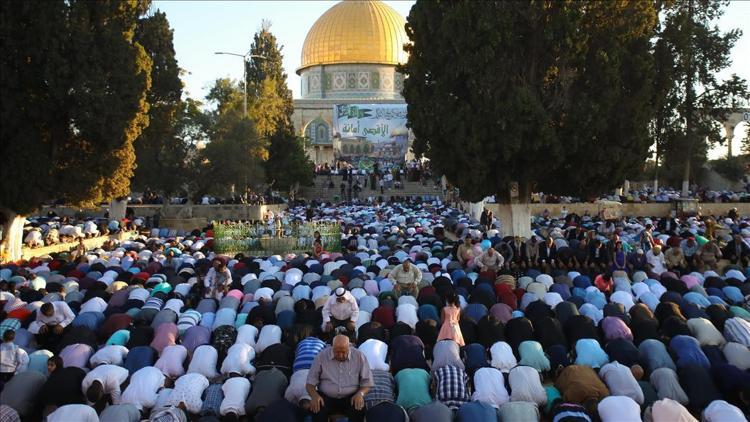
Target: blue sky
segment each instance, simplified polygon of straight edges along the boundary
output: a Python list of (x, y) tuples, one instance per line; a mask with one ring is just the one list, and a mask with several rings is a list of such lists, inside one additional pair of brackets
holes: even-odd
[[(299, 95), (300, 81), (294, 71), (300, 64), (301, 48), (307, 33), (317, 19), (336, 2), (332, 1), (186, 1), (167, 0), (155, 1), (153, 7), (164, 11), (174, 31), (174, 41), (177, 57), (180, 67), (191, 73), (183, 76), (187, 91), (191, 97), (201, 99), (206, 95), (205, 87), (218, 77), (242, 78), (242, 59), (238, 57), (213, 55), (216, 50), (243, 54), (248, 51), (254, 34), (260, 28), (263, 18), (272, 21), (271, 30), (283, 47), (284, 65), (288, 78), (288, 84), (296, 99)], [(385, 1), (405, 17), (414, 1)]]
[[(228, 51), (242, 54), (248, 50), (254, 34), (260, 27), (263, 19), (272, 21), (271, 30), (283, 47), (284, 65), (288, 78), (288, 85), (292, 89), (295, 98), (299, 98), (300, 82), (294, 71), (300, 64), (301, 47), (308, 31), (320, 15), (336, 3), (335, 1), (191, 1), (163, 0), (154, 2), (153, 7), (165, 12), (174, 31), (174, 43), (179, 64), (186, 72), (183, 78), (187, 95), (202, 100), (210, 83), (217, 78), (224, 77), (240, 79), (242, 75), (242, 63), (239, 57), (214, 55), (214, 51)], [(723, 29), (740, 28), (745, 32), (733, 50), (733, 65), (721, 75), (736, 73), (750, 81), (750, 7), (750, 1), (732, 1), (718, 25)], [(385, 1), (406, 18), (414, 1)]]

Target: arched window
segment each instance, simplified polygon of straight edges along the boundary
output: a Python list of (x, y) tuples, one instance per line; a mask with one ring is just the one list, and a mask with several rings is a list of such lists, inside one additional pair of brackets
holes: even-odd
[(324, 123), (319, 123), (317, 127), (317, 134), (316, 138), (317, 142), (327, 142), (328, 140), (328, 128), (326, 124)]
[(320, 118), (316, 118), (307, 125), (305, 132), (305, 136), (310, 139), (314, 143), (326, 143), (330, 142), (329, 127), (325, 121)]

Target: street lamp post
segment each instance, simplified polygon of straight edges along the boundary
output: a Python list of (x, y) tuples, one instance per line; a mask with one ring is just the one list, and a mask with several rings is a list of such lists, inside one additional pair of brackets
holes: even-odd
[(246, 54), (241, 54), (226, 52), (216, 52), (213, 54), (220, 55), (228, 55), (240, 57), (243, 59), (243, 118), (247, 118), (247, 91), (246, 68), (246, 64), (249, 58), (254, 58), (267, 59), (267, 57), (259, 55), (251, 54), (249, 50)]
[[(267, 57), (259, 55), (251, 54), (251, 51), (249, 51), (245, 54), (241, 54), (226, 52), (216, 52), (213, 54), (220, 55), (228, 55), (240, 57), (243, 59), (243, 119), (247, 117), (247, 89), (246, 68), (246, 64), (249, 58), (254, 58), (267, 59)], [(247, 196), (247, 174), (245, 174), (245, 185), (243, 194)]]

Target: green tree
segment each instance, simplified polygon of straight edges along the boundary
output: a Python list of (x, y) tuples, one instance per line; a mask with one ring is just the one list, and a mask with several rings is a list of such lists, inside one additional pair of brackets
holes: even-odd
[(196, 193), (200, 195), (206, 193), (225, 195), (234, 187), (236, 193), (243, 193), (248, 186), (254, 186), (264, 181), (264, 161), (268, 160), (268, 141), (258, 134), (254, 121), (242, 115), (242, 91), (239, 84), (229, 79), (217, 79), (206, 97), (215, 109), (206, 114), (207, 137), (211, 140), (198, 155), (196, 172), (201, 176), (196, 181)]
[(503, 223), (509, 232), (528, 233), (528, 200), (532, 189), (579, 196), (598, 194), (619, 184), (628, 176), (640, 171), (648, 151), (652, 62), (649, 40), (656, 22), (656, 12), (651, 3), (632, 0), (624, 2), (470, 2), (418, 1), (411, 10), (407, 23), (409, 61), (399, 70), (406, 74), (403, 93), (409, 108), (409, 125), (415, 133), (414, 152), (429, 158), (433, 166), (459, 188), (463, 199), (476, 202), (489, 195), (497, 195), (502, 203), (520, 202), (520, 206), (506, 207), (511, 224)]
[(270, 21), (263, 21), (262, 27), (254, 36), (249, 53), (260, 57), (251, 58), (246, 64), (249, 112), (256, 124), (256, 128), (260, 135), (269, 138), (269, 157), (265, 164), (266, 177), (268, 182), (292, 194), (298, 185), (308, 185), (312, 180), (313, 164), (308, 158), (304, 150), (304, 144), (297, 136), (291, 119), (294, 109), (291, 90), (287, 87), (287, 76), (283, 70), (283, 62), (282, 47), (278, 45), (276, 37), (270, 32)]
[(675, 88), (674, 67), (675, 58), (667, 43), (662, 39), (657, 39), (653, 50), (654, 62), (654, 72), (652, 98), (652, 104), (654, 111), (654, 116), (649, 126), (650, 136), (654, 146), (654, 162), (653, 166), (654, 190), (658, 188), (660, 164), (664, 157), (668, 146), (672, 144), (679, 131), (679, 121), (677, 112), (678, 102), (676, 97), (671, 94)]
[(737, 29), (722, 33), (716, 24), (728, 2), (712, 0), (688, 0), (672, 3), (663, 11), (664, 21), (658, 39), (673, 56), (671, 67), (666, 70), (671, 73), (673, 85), (667, 94), (670, 103), (676, 105), (675, 112), (671, 117), (674, 133), (665, 149), (665, 166), (674, 171), (672, 181), (682, 180), (682, 195), (687, 196), (690, 181), (695, 179), (695, 173), (706, 160), (706, 153), (711, 145), (724, 142), (719, 121), (738, 108), (749, 98), (746, 81), (734, 74), (728, 80), (720, 80), (716, 75), (731, 64), (730, 53), (742, 32)]
[(135, 161), (133, 142), (148, 124), (148, 104), (146, 96), (150, 86), (151, 61), (142, 46), (133, 39), (137, 21), (148, 9), (149, 1), (24, 0), (3, 2), (0, 6), (0, 36), (3, 41), (3, 53), (0, 59), (0, 86), (2, 90), (0, 137), (0, 155), (7, 158), (0, 168), (0, 202), (4, 221), (3, 242), (8, 258), (17, 259), (20, 254), (23, 215), (36, 210), (46, 201), (61, 198), (72, 204), (90, 205), (128, 194)]
[(745, 154), (750, 155), (750, 122), (746, 121), (745, 128), (745, 136), (742, 140), (742, 144), (741, 151)]
[(147, 97), (150, 106), (149, 115), (149, 125), (141, 134), (135, 142), (136, 154), (136, 166), (133, 184), (136, 189), (150, 188), (167, 196), (178, 191), (189, 178), (187, 161), (191, 145), (186, 143), (179, 137), (178, 124), (189, 112), (190, 102), (183, 104), (181, 99), (183, 86), (173, 44), (173, 32), (169, 25), (166, 14), (157, 10), (153, 15), (139, 19), (134, 39), (143, 46), (152, 61), (151, 77), (152, 85)]

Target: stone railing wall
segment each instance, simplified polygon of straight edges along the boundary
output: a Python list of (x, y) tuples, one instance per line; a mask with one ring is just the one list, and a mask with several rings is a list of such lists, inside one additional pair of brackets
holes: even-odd
[[(669, 216), (674, 207), (673, 203), (622, 203), (622, 216), (649, 217), (664, 217)], [(559, 216), (564, 205), (569, 213), (575, 213), (582, 216), (587, 210), (591, 216), (597, 215), (600, 209), (600, 204), (594, 203), (572, 203), (570, 204), (530, 204), (531, 212), (532, 215), (540, 215), (546, 208), (552, 216)], [(726, 215), (731, 209), (736, 208), (741, 216), (750, 216), (750, 203), (700, 203), (699, 207), (702, 215)], [(497, 215), (497, 204), (487, 204), (486, 207), (491, 210)]]
[[(78, 242), (74, 241), (36, 248), (31, 248), (24, 246), (22, 249), (22, 259), (28, 260), (34, 257), (46, 256), (54, 253), (69, 252), (77, 248)], [(131, 239), (137, 236), (137, 232), (122, 232), (112, 235), (100, 236), (84, 239), (84, 244), (87, 250), (99, 248), (109, 239), (113, 239), (121, 241)]]
[[(160, 214), (160, 226), (165, 227), (185, 230), (200, 229), (215, 220), (260, 220), (269, 209), (275, 213), (287, 209), (287, 204), (265, 205), (254, 205), (229, 204), (225, 205), (131, 205), (127, 208), (131, 208), (137, 217), (152, 217), (158, 213)], [(52, 210), (60, 216), (66, 216), (73, 217), (80, 209), (69, 207), (45, 207), (36, 215), (45, 215)], [(101, 208), (81, 210), (86, 216), (97, 217), (103, 217), (107, 208)]]

